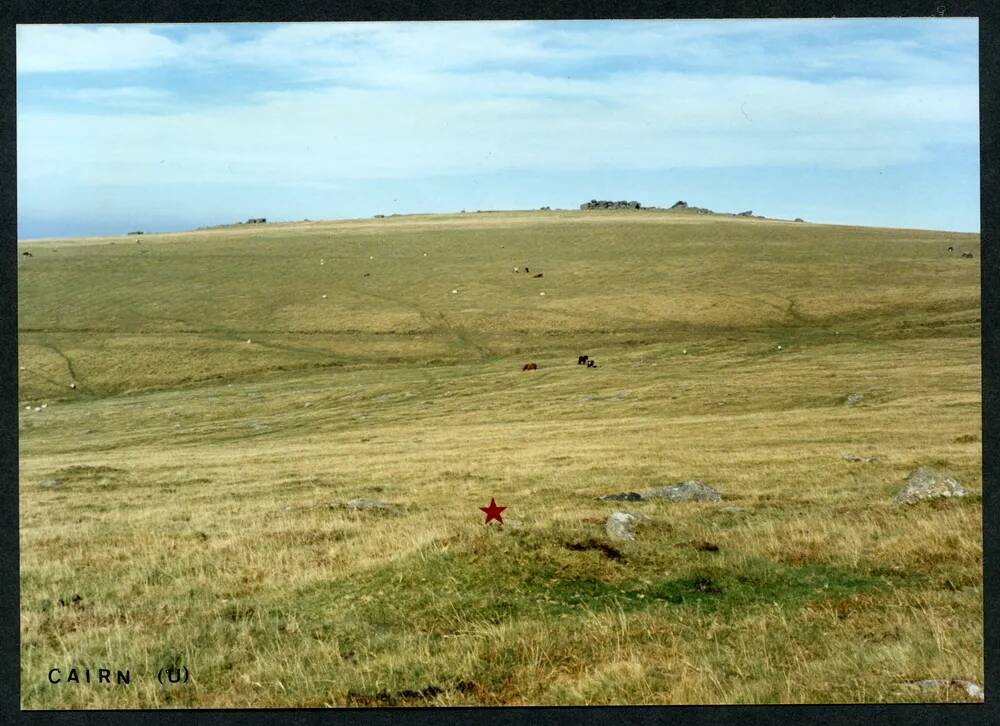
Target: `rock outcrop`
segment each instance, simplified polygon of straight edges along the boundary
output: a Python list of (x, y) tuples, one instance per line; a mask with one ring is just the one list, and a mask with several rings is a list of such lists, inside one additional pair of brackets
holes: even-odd
[(640, 203), (636, 201), (617, 201), (597, 200), (595, 199), (580, 205), (580, 210), (597, 209), (642, 209)]

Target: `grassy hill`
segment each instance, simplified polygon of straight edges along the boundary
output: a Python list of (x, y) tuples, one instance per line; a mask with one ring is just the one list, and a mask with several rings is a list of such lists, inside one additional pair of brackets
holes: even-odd
[[(907, 691), (899, 683), (927, 678), (983, 679), (978, 235), (818, 225), (673, 212), (616, 211), (490, 213), (239, 227), (184, 233), (19, 244), (19, 290), (21, 437), (22, 702), (26, 708), (77, 707), (803, 702), (961, 699), (962, 693)], [(908, 472), (924, 463), (949, 469), (973, 496), (899, 510), (889, 503)], [(598, 495), (668, 484), (701, 478), (723, 493), (723, 505), (600, 502)], [(46, 672), (74, 666), (133, 668), (129, 688), (52, 686)], [(603, 518), (617, 509), (647, 514), (635, 542), (607, 541)], [(194, 682), (169, 688), (156, 682), (157, 669), (178, 662), (189, 667)], [(395, 512), (351, 512), (339, 505), (356, 497), (382, 498)], [(507, 525), (484, 527), (479, 510), (495, 496)], [(598, 360), (597, 370), (575, 364), (583, 352)], [(878, 457), (874, 462), (846, 462), (847, 453)]]

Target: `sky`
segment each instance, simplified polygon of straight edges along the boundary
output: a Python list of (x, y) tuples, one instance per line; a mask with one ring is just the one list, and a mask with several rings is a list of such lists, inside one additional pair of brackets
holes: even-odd
[(17, 27), (18, 238), (182, 230), (260, 217), (281, 221), (486, 209), (576, 208), (588, 199), (635, 200), (646, 206), (669, 206), (679, 200), (716, 210), (831, 223), (979, 232), (978, 23), (976, 19), (923, 19), (222, 24), (142, 25), (38, 25)]

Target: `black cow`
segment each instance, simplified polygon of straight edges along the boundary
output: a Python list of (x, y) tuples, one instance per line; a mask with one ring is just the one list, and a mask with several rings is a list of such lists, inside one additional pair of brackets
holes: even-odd
[(970, 252), (963, 252), (961, 256), (963, 258), (969, 258), (969, 259), (973, 258), (973, 254)]
[(526, 265), (524, 269), (525, 273), (529, 273), (530, 271), (528, 267)]
[(954, 247), (953, 246), (949, 246), (948, 248), (948, 252), (950, 253), (954, 251)]
[(598, 367), (595, 360), (592, 359), (587, 362), (587, 367), (590, 368), (594, 368)]
[(582, 355), (578, 357), (578, 365), (582, 365), (587, 363), (589, 356), (587, 355)]
[(543, 273), (540, 273), (533, 275), (533, 278), (541, 278), (543, 277)]
[(31, 252), (29, 251), (25, 251), (21, 254), (24, 256), (28, 257), (32, 257), (33, 256)]

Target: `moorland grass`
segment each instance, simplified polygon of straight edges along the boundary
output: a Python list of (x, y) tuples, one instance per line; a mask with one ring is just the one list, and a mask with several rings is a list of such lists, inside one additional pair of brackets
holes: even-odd
[[(35, 255), (19, 259), (22, 705), (33, 708), (832, 702), (962, 700), (964, 693), (904, 691), (901, 682), (929, 678), (983, 679), (978, 235), (801, 224), (676, 213), (611, 211), (474, 214), (227, 228), (178, 234), (29, 243)], [(896, 509), (890, 498), (921, 463), (949, 469), (972, 494), (963, 499)], [(723, 494), (723, 504), (598, 501), (599, 495), (673, 483), (701, 477)], [(131, 668), (130, 687), (51, 685), (49, 668)], [(607, 540), (603, 519), (618, 508), (647, 514), (633, 543)], [(382, 499), (397, 506), (393, 512), (352, 512), (341, 505), (356, 496)], [(186, 665), (193, 680), (183, 686), (161, 686), (154, 674), (167, 665)], [(493, 497), (507, 508), (504, 527), (483, 527), (479, 509)], [(597, 370), (575, 364), (581, 352), (598, 359)], [(846, 453), (879, 457), (871, 462), (848, 463)], [(511, 272), (526, 263), (541, 279)]]

